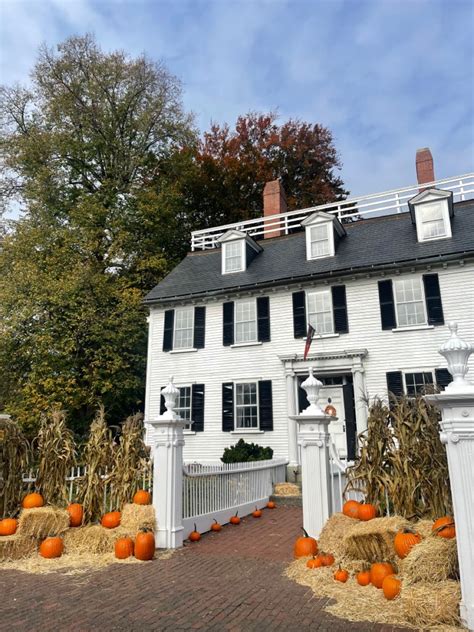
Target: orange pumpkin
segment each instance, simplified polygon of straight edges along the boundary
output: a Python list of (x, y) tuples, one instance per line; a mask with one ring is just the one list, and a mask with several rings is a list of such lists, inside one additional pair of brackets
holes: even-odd
[(44, 500), (41, 494), (34, 492), (26, 495), (23, 499), (22, 503), (22, 507), (26, 509), (42, 507), (44, 504)]
[(133, 555), (134, 551), (134, 545), (133, 540), (129, 537), (123, 537), (116, 540), (114, 548), (115, 550), (115, 557), (119, 559), (126, 559)]
[(381, 563), (375, 563), (371, 565), (370, 573), (371, 583), (377, 588), (381, 589), (382, 587), (383, 581), (386, 577), (395, 573), (393, 566), (387, 562)]
[(201, 538), (201, 534), (197, 531), (196, 524), (195, 522), (194, 525), (194, 531), (193, 531), (189, 534), (188, 539), (192, 542), (196, 542), (200, 540)]
[(348, 571), (340, 568), (334, 573), (334, 576), (333, 576), (335, 580), (344, 583), (348, 581), (349, 575)]
[(354, 500), (349, 500), (344, 503), (343, 508), (343, 514), (348, 517), (357, 519), (358, 517), (358, 511), (360, 504), (358, 501)]
[(83, 519), (83, 508), (81, 504), (77, 503), (71, 503), (67, 508), (70, 518), (70, 527), (77, 527), (81, 526)]
[(256, 518), (260, 518), (262, 515), (262, 511), (256, 507), (254, 512), (252, 514), (253, 517)]
[(145, 490), (139, 490), (134, 494), (133, 498), (133, 502), (134, 504), (143, 505), (147, 505), (151, 504), (151, 493)]
[(393, 575), (388, 575), (383, 581), (382, 586), (383, 594), (387, 600), (392, 600), (396, 598), (400, 594), (401, 588), (401, 581)]
[(62, 539), (59, 537), (49, 537), (42, 541), (40, 545), (39, 552), (42, 557), (50, 559), (59, 557), (62, 555), (64, 547)]
[(266, 506), (267, 508), (272, 509), (276, 508), (276, 503), (273, 501), (269, 501)]
[(432, 532), (437, 535), (444, 538), (449, 539), (454, 538), (456, 534), (455, 529), (455, 525), (454, 520), (451, 516), (446, 516), (438, 519), (433, 523), (432, 528)]
[(368, 521), (376, 517), (377, 511), (374, 505), (368, 503), (364, 503), (359, 505), (358, 509), (358, 513), (357, 515), (360, 520), (364, 521)]
[(421, 541), (421, 536), (410, 529), (403, 529), (396, 534), (394, 541), (394, 548), (398, 556), (403, 559), (407, 556), (413, 547)]
[(101, 520), (101, 523), (103, 527), (111, 529), (118, 527), (120, 525), (121, 517), (121, 513), (118, 511), (115, 511), (104, 514)]
[(6, 518), (0, 521), (0, 536), (7, 536), (15, 534), (17, 527), (17, 520), (13, 518)]
[(306, 566), (311, 569), (323, 567), (323, 563), (320, 555), (316, 557), (314, 556), (310, 559), (306, 562)]
[(318, 547), (317, 542), (315, 538), (309, 536), (305, 529), (303, 528), (304, 537), (299, 537), (296, 541), (294, 547), (294, 554), (295, 558), (303, 557), (312, 556), (316, 555), (318, 551)]
[(144, 561), (148, 561), (153, 559), (155, 552), (155, 540), (153, 532), (149, 529), (142, 528), (135, 537), (134, 552), (135, 558)]
[(357, 583), (361, 586), (365, 586), (369, 585), (371, 581), (371, 577), (370, 572), (369, 570), (365, 570), (358, 572), (356, 575), (356, 579)]
[(335, 560), (334, 556), (332, 554), (328, 553), (321, 553), (320, 556), (322, 563), (323, 566), (331, 566), (334, 564)]
[(214, 519), (214, 523), (211, 526), (211, 530), (217, 532), (221, 531), (222, 529), (222, 525), (218, 523), (216, 519)]
[(238, 512), (236, 512), (236, 514), (230, 518), (230, 524), (237, 525), (239, 525), (241, 521), (240, 517), (238, 516)]

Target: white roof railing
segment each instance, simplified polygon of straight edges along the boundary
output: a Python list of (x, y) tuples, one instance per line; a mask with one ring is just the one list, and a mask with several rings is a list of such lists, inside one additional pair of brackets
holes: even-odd
[(407, 187), (369, 195), (350, 198), (344, 200), (271, 216), (266, 218), (262, 217), (195, 231), (191, 235), (191, 251), (217, 248), (219, 237), (231, 229), (238, 230), (254, 237), (260, 237), (269, 232), (280, 230), (282, 234), (288, 234), (301, 225), (302, 220), (317, 211), (323, 211), (336, 215), (340, 221), (354, 217), (363, 217), (408, 212), (408, 200), (418, 194), (420, 190), (432, 187), (452, 191), (455, 202), (474, 198), (474, 172), (462, 175), (435, 181), (421, 185), (417, 184)]

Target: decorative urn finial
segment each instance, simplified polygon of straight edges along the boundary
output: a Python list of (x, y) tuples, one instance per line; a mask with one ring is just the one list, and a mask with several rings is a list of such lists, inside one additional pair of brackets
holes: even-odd
[(314, 375), (312, 366), (311, 368), (310, 366), (308, 378), (300, 386), (306, 391), (308, 400), (310, 404), (306, 409), (301, 412), (302, 415), (326, 415), (322, 409), (317, 403), (319, 399), (319, 394), (320, 388), (324, 385)]
[(178, 415), (174, 411), (179, 396), (179, 392), (178, 388), (174, 385), (173, 380), (173, 376), (170, 376), (169, 382), (166, 387), (161, 390), (161, 394), (164, 396), (166, 412), (164, 414), (173, 418), (178, 418)]
[(458, 326), (457, 322), (449, 322), (448, 327), (451, 333), (450, 338), (439, 348), (439, 353), (446, 358), (448, 365), (448, 369), (453, 378), (453, 382), (448, 386), (446, 390), (459, 390), (468, 387), (472, 388), (473, 386), (465, 377), (469, 369), (468, 364), (469, 358), (474, 350), (474, 346), (459, 338), (457, 334)]

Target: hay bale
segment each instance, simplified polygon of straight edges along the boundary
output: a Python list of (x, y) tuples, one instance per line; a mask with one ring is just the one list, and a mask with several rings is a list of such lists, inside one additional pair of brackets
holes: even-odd
[(459, 573), (456, 539), (447, 539), (430, 535), (414, 547), (406, 558), (401, 562), (401, 568), (406, 585), (411, 585), (419, 583), (431, 583), (442, 582), (449, 579), (458, 579)]
[(406, 622), (417, 627), (433, 629), (432, 626), (461, 626), (459, 606), (461, 598), (460, 582), (448, 580), (442, 582), (426, 584), (418, 584), (414, 586), (403, 586), (401, 595), (400, 604), (401, 611)]
[(344, 556), (345, 550), (343, 546), (343, 539), (351, 530), (354, 526), (359, 524), (358, 520), (346, 516), (342, 513), (335, 513), (327, 520), (322, 530), (318, 540), (319, 550), (331, 553), (338, 559)]
[(342, 546), (343, 556), (349, 559), (358, 560), (364, 560), (368, 562), (387, 561), (395, 562), (397, 559), (394, 549), (394, 539), (397, 532), (404, 527), (409, 527), (410, 523), (404, 518), (399, 516), (392, 517), (376, 518), (366, 522), (360, 522), (352, 527), (350, 531), (343, 539)]
[(66, 510), (48, 506), (22, 510), (18, 522), (18, 534), (42, 539), (49, 536), (56, 536), (65, 532), (69, 527), (70, 516)]
[(121, 521), (121, 527), (126, 531), (134, 535), (138, 532), (140, 528), (148, 528), (154, 530), (156, 526), (155, 513), (152, 505), (125, 504), (122, 510)]
[(291, 483), (278, 483), (274, 485), (274, 492), (273, 492), (275, 496), (288, 496), (290, 497), (301, 496), (301, 488), (297, 484)]
[(11, 560), (19, 560), (30, 556), (36, 552), (37, 548), (37, 543), (34, 538), (17, 533), (10, 536), (0, 536), (0, 562), (3, 562)]
[(69, 529), (64, 535), (64, 547), (66, 553), (75, 554), (101, 554), (113, 551), (113, 545), (118, 536), (114, 533), (117, 529), (107, 529), (99, 525), (90, 525), (81, 527)]

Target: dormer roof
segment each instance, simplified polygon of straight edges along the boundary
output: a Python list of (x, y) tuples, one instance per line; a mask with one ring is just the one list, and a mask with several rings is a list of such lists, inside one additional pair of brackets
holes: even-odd
[(217, 241), (221, 244), (242, 239), (252, 248), (257, 252), (263, 251), (262, 246), (246, 233), (234, 229), (230, 229), (221, 236)]
[(337, 217), (335, 215), (322, 211), (318, 211), (313, 213), (302, 221), (301, 220), (301, 225), (305, 227), (308, 226), (325, 221), (331, 221), (337, 234), (341, 237), (347, 234), (344, 227)]

